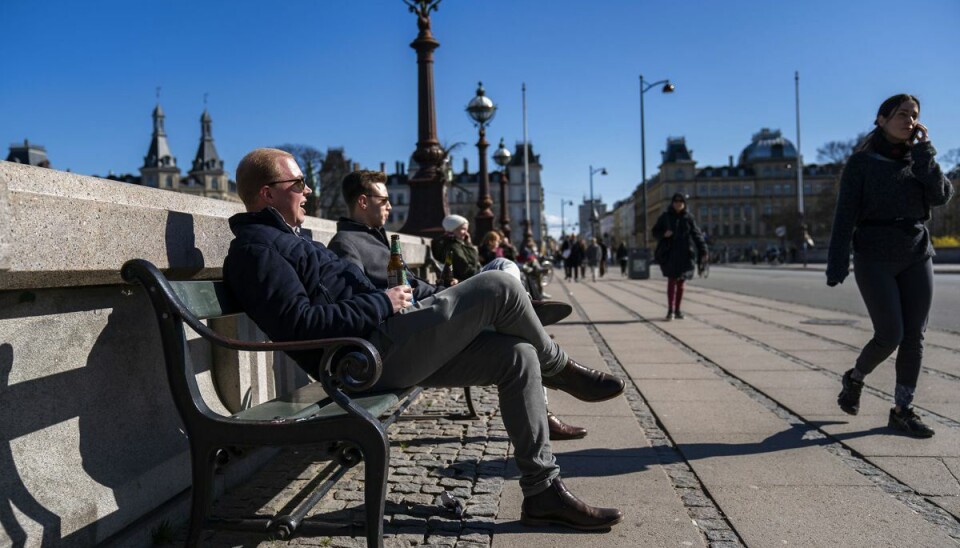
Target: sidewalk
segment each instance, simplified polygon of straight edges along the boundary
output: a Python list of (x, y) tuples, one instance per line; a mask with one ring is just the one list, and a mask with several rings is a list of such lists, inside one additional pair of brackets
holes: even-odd
[[(768, 270), (774, 269), (824, 272), (826, 268), (826, 263), (810, 263), (806, 266), (800, 263), (769, 264), (765, 262), (761, 262), (755, 265), (749, 262), (730, 262), (726, 263), (720, 263), (713, 266), (720, 266), (728, 268)], [(934, 272), (937, 274), (960, 274), (960, 264), (949, 263), (945, 264), (938, 264), (934, 258)]]
[[(404, 423), (392, 434), (391, 490), (387, 506), (386, 546), (540, 547), (735, 546), (957, 546), (960, 534), (960, 335), (928, 331), (925, 364), (916, 399), (918, 411), (938, 432), (931, 440), (916, 440), (894, 435), (885, 428), (895, 379), (892, 359), (868, 378), (859, 416), (844, 415), (835, 404), (841, 376), (870, 335), (864, 318), (687, 285), (684, 320), (664, 322), (664, 283), (613, 278), (592, 284), (554, 281), (549, 293), (574, 305), (574, 315), (548, 330), (577, 361), (625, 377), (628, 387), (625, 396), (599, 404), (585, 404), (559, 392), (550, 392), (550, 407), (559, 417), (590, 430), (586, 439), (553, 443), (565, 482), (571, 490), (590, 503), (621, 507), (627, 517), (609, 533), (586, 534), (562, 529), (533, 529), (519, 525), (521, 496), (493, 391), (481, 389), (481, 421), (420, 421)], [(290, 452), (282, 464), (271, 465), (243, 489), (229, 492), (217, 504), (221, 513), (279, 509), (289, 500), (287, 486), (305, 484), (323, 463), (321, 454)], [(260, 542), (240, 535), (213, 533), (206, 538), (210, 546), (365, 546), (360, 538), (301, 538), (288, 542)], [(347, 511), (359, 506), (362, 470), (355, 470), (317, 509)], [(434, 391), (418, 403), (422, 410), (459, 409), (462, 391)], [(466, 501), (467, 516), (462, 520), (436, 506), (436, 498), (443, 489)]]

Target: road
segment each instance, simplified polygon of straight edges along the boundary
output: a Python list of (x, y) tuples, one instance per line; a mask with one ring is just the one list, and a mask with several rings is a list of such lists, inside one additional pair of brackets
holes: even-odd
[[(748, 267), (713, 265), (708, 279), (696, 278), (690, 283), (700, 286), (845, 312), (868, 316), (860, 296), (852, 273), (843, 284), (833, 288), (826, 286), (823, 265), (811, 265), (807, 271), (779, 266), (774, 267), (766, 266)], [(929, 328), (960, 333), (960, 273), (940, 273), (935, 275), (935, 286), (934, 303), (931, 311)], [(655, 278), (661, 276), (655, 265), (652, 272)]]

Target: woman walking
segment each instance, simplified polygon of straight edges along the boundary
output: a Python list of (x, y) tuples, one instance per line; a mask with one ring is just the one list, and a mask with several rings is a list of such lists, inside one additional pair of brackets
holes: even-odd
[(922, 422), (911, 407), (921, 367), (923, 337), (933, 297), (932, 243), (925, 222), (931, 218), (931, 207), (945, 205), (955, 191), (935, 160), (936, 153), (926, 127), (919, 122), (920, 102), (915, 96), (901, 94), (888, 98), (879, 107), (873, 128), (850, 157), (843, 171), (828, 255), (827, 284), (831, 287), (843, 282), (848, 275), (850, 244), (853, 240), (854, 275), (874, 328), (873, 337), (862, 350), (853, 368), (844, 373), (838, 404), (848, 414), (857, 415), (865, 377), (898, 348), (896, 363), (895, 407), (889, 411), (888, 427), (912, 436), (926, 438), (934, 436), (934, 430)]
[(707, 247), (702, 234), (691, 214), (686, 210), (686, 196), (677, 192), (672, 198), (671, 205), (658, 219), (652, 230), (654, 237), (658, 239), (655, 255), (655, 260), (659, 263), (662, 274), (668, 279), (667, 295), (668, 299), (668, 310), (665, 321), (685, 318), (680, 309), (685, 281), (692, 278), (697, 265), (707, 260)]

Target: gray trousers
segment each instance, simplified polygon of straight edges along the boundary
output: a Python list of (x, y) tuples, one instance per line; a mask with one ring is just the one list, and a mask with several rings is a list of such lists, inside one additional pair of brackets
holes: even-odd
[(376, 389), (391, 389), (418, 385), (428, 387), (497, 386), (501, 413), (521, 474), (520, 484), (525, 496), (536, 494), (546, 489), (559, 472), (549, 442), (549, 430), (542, 388), (541, 377), (557, 374), (566, 364), (567, 356), (544, 330), (521, 283), (503, 270), (480, 273), (418, 303), (389, 319), (368, 339), (383, 355), (383, 372)]

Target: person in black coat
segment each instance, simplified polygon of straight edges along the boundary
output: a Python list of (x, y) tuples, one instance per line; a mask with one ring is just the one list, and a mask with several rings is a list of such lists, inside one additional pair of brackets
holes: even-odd
[(947, 204), (954, 192), (952, 184), (944, 175), (935, 159), (936, 153), (925, 125), (919, 122), (920, 102), (915, 96), (900, 93), (881, 103), (874, 122), (875, 126), (850, 157), (843, 170), (830, 243), (826, 273), (827, 283), (831, 287), (843, 282), (849, 273), (851, 242), (853, 247), (854, 276), (874, 327), (873, 337), (863, 348), (853, 368), (844, 373), (838, 403), (843, 411), (854, 415), (858, 413), (864, 378), (896, 350), (896, 382), (894, 396), (895, 407), (889, 411), (888, 427), (912, 436), (926, 438), (934, 435), (934, 430), (924, 423), (911, 407), (921, 369), (924, 333), (933, 299), (934, 285), (932, 258), (935, 254), (926, 222), (931, 219), (931, 208)]
[(685, 281), (692, 278), (695, 270), (699, 264), (707, 260), (707, 247), (702, 233), (686, 206), (686, 197), (679, 192), (672, 196), (671, 205), (658, 219), (652, 230), (654, 237), (658, 239), (655, 255), (655, 260), (659, 263), (662, 274), (668, 279), (668, 312), (665, 320), (684, 319), (680, 308)]

